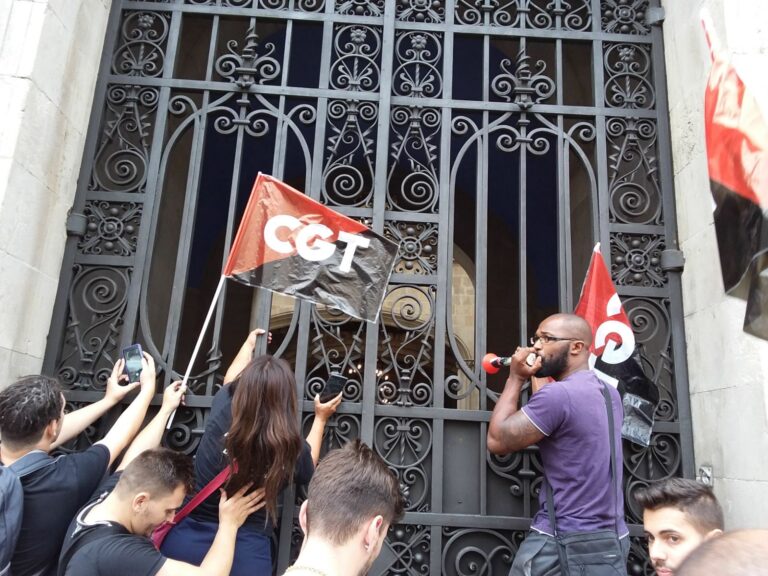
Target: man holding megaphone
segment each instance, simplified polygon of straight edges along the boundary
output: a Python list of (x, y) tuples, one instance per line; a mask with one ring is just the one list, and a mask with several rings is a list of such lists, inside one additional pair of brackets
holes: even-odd
[[(622, 401), (616, 389), (600, 381), (588, 364), (592, 331), (585, 319), (571, 314), (556, 314), (545, 319), (530, 340), (531, 347), (519, 347), (508, 360), (509, 377), (492, 413), (487, 436), (488, 449), (495, 454), (507, 454), (538, 444), (545, 478), (539, 495), (540, 507), (532, 522), (531, 531), (518, 550), (511, 572), (512, 576), (531, 576), (581, 574), (595, 576), (626, 574), (626, 560), (629, 549), (628, 530), (625, 523), (622, 484), (621, 430), (623, 416)], [(534, 387), (534, 392), (526, 406), (519, 408), (520, 392), (525, 381), (534, 377), (541, 382), (540, 378), (551, 377), (553, 381)], [(484, 365), (499, 369), (489, 357)], [(505, 365), (507, 360), (497, 358), (495, 364)]]

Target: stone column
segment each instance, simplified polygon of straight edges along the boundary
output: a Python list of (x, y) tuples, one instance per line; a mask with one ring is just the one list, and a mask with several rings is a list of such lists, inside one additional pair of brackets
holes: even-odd
[(111, 0), (0, 0), (0, 386), (7, 385), (20, 375), (40, 371), (58, 280), (66, 235), (65, 224), (67, 213), (73, 202), (91, 108)]
[(721, 42), (732, 54), (744, 80), (760, 94), (768, 117), (768, 81), (764, 72), (768, 67), (768, 13), (764, 0), (665, 0), (666, 17), (664, 28), (679, 236), (686, 259), (683, 281), (683, 290), (696, 466), (711, 466), (714, 473), (714, 490), (724, 506), (727, 529), (764, 526), (768, 511), (768, 429), (768, 343), (742, 332), (746, 302), (724, 294), (712, 213), (713, 203), (709, 190), (704, 133), (703, 100), (710, 59), (700, 22), (700, 11), (704, 6), (709, 10)]

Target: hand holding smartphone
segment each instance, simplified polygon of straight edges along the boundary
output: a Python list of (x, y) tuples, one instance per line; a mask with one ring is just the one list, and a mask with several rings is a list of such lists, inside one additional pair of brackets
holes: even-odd
[(342, 374), (335, 372), (331, 372), (328, 379), (325, 384), (323, 389), (320, 394), (320, 402), (325, 403), (338, 396), (338, 394), (342, 392), (347, 380)]
[(124, 370), (128, 377), (130, 383), (139, 382), (139, 378), (142, 370), (142, 365), (143, 355), (141, 347), (139, 344), (134, 344), (125, 348), (124, 348), (122, 353), (125, 363)]

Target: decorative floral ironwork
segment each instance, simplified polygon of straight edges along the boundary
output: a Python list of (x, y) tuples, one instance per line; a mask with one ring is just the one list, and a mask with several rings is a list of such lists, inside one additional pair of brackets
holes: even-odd
[(615, 284), (619, 286), (637, 286), (654, 287), (663, 286), (667, 281), (667, 277), (661, 266), (661, 253), (665, 248), (665, 237), (646, 234), (633, 234), (617, 233), (611, 235), (612, 275)]
[(456, 9), (456, 19), (460, 24), (473, 25), (483, 25), (541, 29), (561, 29), (575, 31), (585, 31), (591, 29), (591, 0), (459, 0)]
[(145, 192), (151, 136), (151, 127), (154, 120), (159, 92), (156, 88), (136, 86), (114, 85), (108, 88), (106, 97), (107, 107), (101, 137), (94, 161), (89, 190), (117, 192)]
[(328, 105), (328, 122), (329, 134), (326, 147), (327, 153), (323, 173), (323, 200), (329, 205), (362, 206), (370, 207), (374, 188), (374, 170), (376, 146), (375, 138), (378, 115), (378, 106), (370, 102), (333, 100)]
[(168, 37), (170, 13), (160, 12), (150, 12), (126, 11), (122, 22), (120, 42), (115, 50), (112, 61), (112, 73), (119, 75), (150, 77), (160, 76), (163, 72), (165, 60), (165, 47)]
[(256, 31), (256, 20), (252, 20), (247, 31), (243, 48), (238, 51), (239, 43), (235, 40), (229, 40), (226, 45), (228, 53), (218, 57), (215, 63), (215, 70), (222, 77), (237, 85), (242, 90), (249, 90), (254, 84), (267, 84), (280, 76), (281, 65), (275, 57), (276, 47), (274, 43), (270, 42), (262, 46), (259, 42), (259, 36)]
[[(553, 167), (546, 177), (561, 198), (571, 198), (572, 226), (582, 226), (592, 213), (595, 228), (609, 226), (614, 276), (620, 286), (652, 287), (624, 300), (645, 370), (660, 392), (655, 417), (662, 422), (647, 449), (627, 444), (624, 455), (628, 519), (641, 520), (629, 495), (636, 487), (682, 471), (679, 432), (669, 300), (678, 297), (659, 264), (665, 237), (658, 158), (665, 145), (657, 136), (656, 121), (627, 115), (652, 116), (656, 98), (651, 58), (657, 39), (614, 35), (647, 33), (648, 0), (457, 0), (396, 0), (385, 6), (398, 25), (384, 25), (385, 0), (178, 0), (176, 0), (125, 7), (107, 45), (116, 45), (105, 74), (119, 74), (123, 85), (106, 85), (100, 137), (78, 197), (87, 219), (86, 233), (68, 248), (74, 263), (68, 304), (57, 309), (55, 331), (66, 331), (58, 350), (49, 351), (47, 371), (58, 371), (68, 389), (102, 390), (126, 326), (138, 326), (132, 337), (154, 351), (167, 382), (190, 344), (180, 330), (193, 313), (184, 295), (202, 286), (178, 275), (168, 301), (183, 301), (188, 308), (170, 310), (166, 324), (154, 320), (144, 281), (151, 275), (151, 255), (144, 259), (140, 276), (127, 266), (137, 250), (179, 253), (179, 271), (200, 265), (192, 253), (202, 195), (223, 166), (229, 205), (226, 228), (235, 227), (252, 171), (269, 171), (401, 244), (379, 325), (370, 325), (321, 306), (273, 304), (272, 331), (287, 330), (274, 353), (296, 363), (304, 430), (312, 426), (311, 400), (333, 372), (345, 375), (344, 404), (326, 425), (323, 452), (358, 437), (366, 438), (386, 459), (408, 492), (409, 523), (393, 527), (376, 568), (384, 573), (471, 575), (507, 573), (524, 532), (489, 530), (481, 514), (513, 517), (517, 526), (535, 512), (542, 483), (540, 456), (535, 448), (502, 457), (477, 452), (482, 444), (482, 414), (498, 400), (497, 385), (476, 366), (482, 310), (488, 310), (487, 264), (468, 274), (466, 302), (473, 315), (455, 331), (451, 246), (478, 257), (497, 239), (491, 226), (484, 246), (481, 213), (461, 214), (466, 201), (494, 213), (500, 188), (509, 195), (504, 218), (514, 242), (519, 196), (526, 187), (529, 200), (544, 165)], [(210, 399), (220, 385), (228, 319), (248, 303), (232, 290), (216, 312), (212, 338), (190, 381), (190, 393)], [(208, 415), (207, 408), (181, 408), (167, 442), (176, 449), (194, 453)], [(603, 42), (602, 85), (597, 85), (590, 61), (578, 62), (577, 52), (556, 59), (558, 36), (565, 51), (573, 42)], [(145, 247), (138, 242), (164, 223), (165, 210), (176, 210), (180, 246), (166, 236)], [(178, 70), (209, 71), (207, 76), (174, 77), (165, 60), (169, 40), (179, 33)], [(609, 193), (606, 211), (597, 211), (597, 165), (604, 167)], [(634, 541), (630, 563), (636, 573), (649, 570), (640, 541)], [(129, 85), (133, 76), (162, 77), (167, 88)], [(196, 25), (211, 49), (184, 50)], [(451, 478), (455, 461), (476, 462), (476, 473)], [(607, 116), (593, 105), (603, 91), (606, 107), (623, 110), (621, 119)], [(304, 495), (300, 489), (283, 516), (289, 522)], [(326, 52), (303, 63), (308, 41)], [(143, 193), (152, 194), (153, 213), (142, 214)], [(472, 515), (472, 528), (456, 527), (459, 514)], [(139, 299), (127, 298), (130, 283), (142, 283)], [(600, 117), (605, 121), (605, 142), (595, 142)], [(586, 236), (578, 233), (563, 241), (566, 251)], [(293, 524), (288, 544), (298, 545), (302, 534)], [(577, 77), (580, 86), (573, 90), (555, 83)], [(447, 33), (452, 33), (453, 54), (443, 52)], [(155, 129), (155, 114), (163, 114), (164, 134)], [(528, 302), (536, 308), (533, 283), (529, 277)], [(433, 454), (440, 454), (444, 470), (434, 469)], [(326, 70), (306, 70), (323, 61)], [(603, 30), (591, 29), (600, 16)]]
[(343, 391), (345, 401), (359, 402), (362, 397), (362, 376), (365, 372), (364, 359), (365, 326), (363, 322), (351, 318), (333, 309), (313, 307), (311, 316), (312, 334), (309, 349), (310, 362), (307, 368), (305, 384), (306, 398), (311, 399), (321, 392), (326, 381), (332, 372), (344, 375), (347, 379)]
[(68, 298), (68, 312), (64, 343), (56, 369), (56, 374), (64, 387), (69, 389), (104, 390), (115, 361), (120, 357), (117, 347), (120, 328), (125, 310), (132, 269), (109, 266), (89, 266), (76, 264)]
[(84, 254), (103, 254), (121, 256), (130, 256), (135, 252), (139, 227), (142, 213), (142, 205), (130, 202), (117, 203), (104, 201), (91, 201), (86, 204), (85, 213), (87, 220), (86, 233), (78, 243), (78, 250)]
[(609, 118), (606, 123), (606, 132), (608, 136), (609, 158), (608, 168), (610, 197), (610, 217), (613, 222), (644, 224), (663, 224), (663, 218), (656, 149), (657, 140), (656, 125), (652, 120), (632, 118)]
[(442, 35), (422, 31), (416, 32), (408, 31), (397, 33), (395, 43), (395, 67), (392, 77), (393, 82), (392, 89), (394, 94), (416, 98), (423, 97), (439, 97), (442, 90), (442, 76), (440, 70), (442, 62)]
[(421, 525), (410, 525), (400, 524), (390, 527), (383, 549), (376, 567), (382, 567), (382, 571), (374, 573), (380, 576), (395, 574), (411, 575), (430, 574), (430, 562), (431, 536), (429, 527)]
[(398, 20), (405, 21), (423, 23), (436, 23), (443, 22), (445, 17), (445, 0), (396, 0), (396, 16)]
[(165, 437), (165, 444), (170, 448), (188, 454), (194, 454), (198, 446), (204, 430), (207, 411), (200, 408), (190, 408), (181, 406), (177, 410), (174, 418), (171, 427)]
[(436, 224), (412, 222), (398, 222), (390, 221), (385, 224), (384, 235), (400, 245), (400, 249), (394, 269), (396, 273), (413, 274), (435, 274), (437, 270), (437, 255), (438, 233)]
[(603, 31), (612, 33), (633, 34), (650, 34), (650, 27), (646, 22), (646, 16), (649, 6), (649, 0), (601, 0), (601, 7), (602, 16), (601, 18)]
[(371, 16), (378, 17), (383, 16), (384, 10), (385, 0), (336, 0), (336, 4), (335, 9), (336, 13), (349, 15), (362, 16)]
[(345, 25), (337, 28), (334, 39), (330, 81), (332, 88), (340, 90), (371, 92), (378, 90), (380, 81), (381, 37), (381, 29), (377, 27), (354, 25)]
[(377, 356), (381, 365), (376, 369), (377, 399), (381, 404), (393, 404), (397, 406), (430, 405), (433, 399), (433, 387), (431, 371), (433, 356), (436, 290), (434, 286), (419, 287), (406, 285), (392, 286), (384, 299), (382, 310), (381, 337)]
[(606, 104), (610, 107), (636, 109), (653, 109), (655, 105), (655, 93), (652, 82), (651, 59), (650, 46), (639, 44), (606, 44), (603, 60), (606, 74), (605, 93)]
[(397, 106), (393, 109), (391, 115), (392, 137), (387, 198), (387, 208), (407, 212), (437, 212), (438, 180), (439, 163), (437, 143), (439, 135), (441, 113), (437, 110), (430, 108)]
[(625, 470), (632, 482), (628, 483), (625, 492), (625, 500), (630, 503), (631, 495), (631, 490), (637, 486), (636, 480), (647, 483), (680, 475), (681, 451), (679, 440), (675, 435), (664, 433), (657, 433), (652, 436), (651, 442), (648, 447), (625, 441), (623, 446)]
[(376, 451), (396, 474), (407, 495), (406, 500), (406, 509), (411, 511), (428, 512), (430, 508), (429, 496), (431, 492), (430, 472), (431, 463), (429, 458), (432, 446), (432, 429), (427, 421), (419, 419), (383, 417), (378, 419), (375, 425), (374, 446)]
[(636, 297), (621, 299), (627, 313), (639, 348), (644, 371), (651, 379), (659, 394), (659, 398), (655, 411), (655, 420), (660, 421), (672, 421), (677, 418), (676, 395), (674, 391), (673, 365), (671, 345), (671, 323), (667, 300)]
[(494, 77), (491, 83), (491, 88), (494, 95), (505, 101), (512, 101), (526, 111), (535, 103), (540, 103), (545, 101), (553, 95), (555, 90), (555, 82), (545, 74), (546, 70), (546, 63), (542, 60), (536, 60), (534, 73), (531, 71), (530, 60), (525, 48), (522, 48), (517, 55), (513, 70), (513, 62), (509, 59), (503, 59), (500, 63), (501, 72)]
[(502, 532), (494, 530), (470, 528), (454, 528), (444, 527), (443, 532), (442, 574), (456, 574), (457, 576), (502, 575), (509, 573), (516, 553), (525, 536), (525, 532)]

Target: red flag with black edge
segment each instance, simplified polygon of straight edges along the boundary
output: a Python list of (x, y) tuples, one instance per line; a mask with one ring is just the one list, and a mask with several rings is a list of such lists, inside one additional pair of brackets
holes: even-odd
[(711, 192), (716, 204), (714, 219), (724, 287), (727, 293), (747, 298), (747, 308), (744, 324), (744, 331), (768, 340), (768, 259), (765, 255), (768, 250), (768, 125), (752, 92), (744, 83), (727, 55), (719, 46), (706, 17), (703, 22), (710, 48), (712, 63), (705, 95), (705, 123), (708, 167)]
[(277, 179), (260, 173), (255, 182), (223, 272), (227, 276), (243, 283), (333, 307), (353, 317), (372, 322), (377, 320), (398, 250), (397, 244), (375, 233), (363, 224), (325, 206)]
[(644, 446), (649, 446), (653, 423), (655, 407), (658, 401), (658, 389), (644, 373), (633, 330), (600, 252), (599, 242), (594, 249), (579, 301), (574, 312), (586, 320), (592, 329), (593, 341), (590, 347), (590, 366), (601, 379), (619, 389), (624, 407), (623, 438)]

